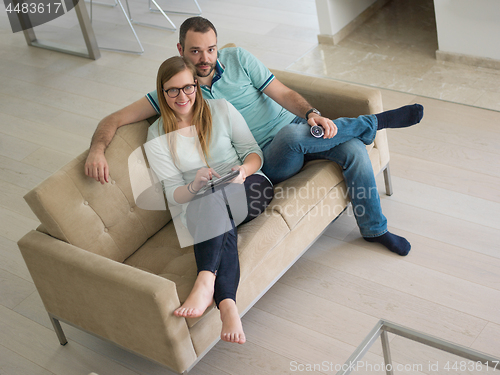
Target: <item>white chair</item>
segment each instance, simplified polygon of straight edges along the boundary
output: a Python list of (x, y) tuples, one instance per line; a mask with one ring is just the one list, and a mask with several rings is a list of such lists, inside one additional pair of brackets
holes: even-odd
[[(119, 5), (131, 30), (135, 37), (141, 51), (135, 51), (112, 48), (104, 47), (99, 47), (100, 49), (121, 52), (140, 54), (144, 53), (144, 49), (141, 43), (133, 26), (130, 18), (127, 14), (122, 4), (121, 0), (115, 0), (115, 5), (101, 2), (96, 2), (96, 4), (106, 6), (112, 7), (116, 7), (116, 5)], [(90, 0), (90, 21), (92, 24), (93, 8), (93, 0)], [(128, 6), (128, 0), (127, 1), (127, 8)]]
[[(202, 12), (197, 0), (193, 0), (198, 10), (198, 13), (183, 12), (177, 11), (163, 10), (159, 5), (156, 0), (148, 0), (149, 8), (150, 12), (160, 12), (172, 27), (164, 27), (149, 23), (135, 21), (132, 16), (128, 0), (125, 0), (127, 9), (126, 12), (121, 0), (114, 0), (114, 4), (89, 0), (90, 6), (90, 21), (92, 24), (92, 7), (93, 3), (104, 6), (111, 7), (116, 7), (118, 4), (122, 11), (129, 26), (133, 33), (138, 45), (139, 45), (140, 51), (135, 51), (112, 48), (104, 47), (100, 47), (100, 49), (121, 52), (141, 54), (145, 51), (133, 26), (135, 24), (145, 26), (154, 27), (171, 31), (176, 31), (177, 29), (175, 25), (166, 13), (180, 14), (185, 15), (201, 15)], [(151, 3), (153, 3), (157, 9), (151, 8)]]
[[(126, 0), (130, 18), (132, 23), (144, 26), (147, 26), (159, 28), (167, 30), (176, 31), (177, 29), (175, 25), (172, 21), (167, 15), (166, 13), (175, 14), (187, 15), (191, 15), (196, 16), (201, 15), (202, 11), (197, 0), (193, 0), (199, 12), (189, 12), (166, 10), (162, 9), (155, 0), (148, 0), (149, 11), (152, 12), (161, 13), (165, 17), (172, 27), (164, 27), (149, 23), (140, 22), (133, 20), (128, 4), (128, 0)], [(155, 5), (156, 9), (151, 7), (151, 3)]]

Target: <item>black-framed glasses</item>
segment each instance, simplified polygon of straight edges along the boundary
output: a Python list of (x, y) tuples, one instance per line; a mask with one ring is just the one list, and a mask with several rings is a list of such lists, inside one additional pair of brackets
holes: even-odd
[(181, 90), (187, 95), (191, 95), (195, 92), (196, 88), (196, 84), (190, 84), (180, 88), (172, 88), (165, 90), (164, 88), (163, 91), (171, 98), (175, 98), (179, 95)]

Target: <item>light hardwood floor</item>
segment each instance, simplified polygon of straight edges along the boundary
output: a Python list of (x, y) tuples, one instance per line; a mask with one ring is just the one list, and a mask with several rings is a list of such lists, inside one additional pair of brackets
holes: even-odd
[[(419, 101), (425, 106), (425, 117), (421, 124), (412, 128), (389, 131), (394, 196), (384, 195), (383, 182), (378, 176), (383, 209), (392, 231), (409, 238), (413, 249), (405, 259), (361, 239), (352, 214), (346, 213), (333, 223), (319, 240), (242, 319), (248, 340), (243, 346), (219, 342), (193, 370), (191, 374), (290, 374), (299, 372), (296, 364), (342, 364), (379, 319), (383, 318), (496, 356), (500, 355), (500, 194), (500, 113), (389, 90), (382, 90), (385, 109)], [(60, 347), (16, 244), (24, 234), (38, 225), (38, 221), (21, 197), (33, 187), (88, 147), (89, 141), (99, 119), (138, 98), (154, 88), (156, 69), (163, 59), (175, 54), (176, 33), (137, 26), (137, 30), (146, 50), (142, 56), (103, 51), (101, 60), (94, 61), (34, 48), (27, 48), (22, 34), (11, 34), (6, 15), (1, 13), (0, 21), (0, 375), (85, 375), (92, 372), (102, 375), (146, 375), (171, 374), (167, 370), (70, 327), (64, 326), (70, 344)], [(285, 69), (315, 47), (318, 30), (314, 0), (199, 0), (204, 15), (218, 25), (220, 46), (231, 41), (248, 49), (271, 67)], [(445, 362), (458, 360), (391, 335), (394, 361), (401, 364), (424, 363), (425, 367), (405, 373), (451, 374), (443, 368)], [(96, 33), (100, 41), (135, 47), (118, 10), (94, 7)], [(76, 24), (69, 16), (39, 28), (41, 36), (57, 40), (63, 28), (70, 41), (78, 42)], [(375, 364), (383, 361), (378, 343), (366, 357), (367, 363)], [(428, 361), (440, 362), (440, 371), (429, 371)], [(323, 367), (310, 373), (335, 374)], [(185, 17), (171, 16), (178, 26)], [(357, 371), (371, 375), (376, 371)]]

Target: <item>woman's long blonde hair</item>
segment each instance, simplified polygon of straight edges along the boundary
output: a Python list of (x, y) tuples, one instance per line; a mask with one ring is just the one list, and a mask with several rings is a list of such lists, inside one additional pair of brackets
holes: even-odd
[[(161, 117), (165, 133), (167, 134), (178, 130), (177, 121), (174, 111), (169, 107), (164, 96), (163, 85), (175, 75), (187, 69), (192, 73), (194, 82), (196, 77), (196, 68), (192, 63), (180, 56), (176, 56), (170, 58), (163, 62), (159, 68), (157, 76), (157, 93), (159, 102)], [(199, 84), (196, 82), (196, 98), (193, 107), (193, 118), (192, 120), (197, 132), (202, 155), (202, 160), (206, 160), (209, 155), (209, 147), (212, 130), (212, 118), (209, 106), (203, 99), (201, 90)], [(171, 136), (166, 138), (168, 139), (170, 151), (175, 165), (179, 159), (177, 158), (175, 136)]]

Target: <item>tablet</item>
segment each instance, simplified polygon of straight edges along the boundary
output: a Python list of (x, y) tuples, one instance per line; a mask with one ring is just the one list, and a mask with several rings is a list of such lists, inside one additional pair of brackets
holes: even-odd
[(213, 179), (207, 182), (209, 183), (203, 187), (202, 187), (198, 193), (204, 193), (206, 190), (217, 187), (223, 184), (231, 181), (235, 178), (240, 174), (240, 170), (238, 168), (237, 170), (233, 170), (224, 175), (217, 179)]

